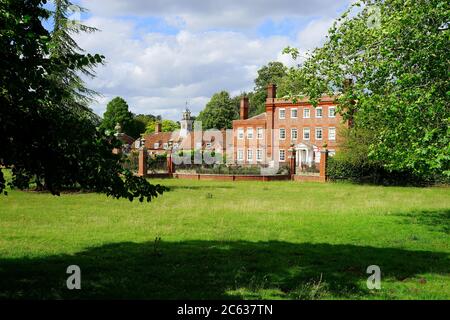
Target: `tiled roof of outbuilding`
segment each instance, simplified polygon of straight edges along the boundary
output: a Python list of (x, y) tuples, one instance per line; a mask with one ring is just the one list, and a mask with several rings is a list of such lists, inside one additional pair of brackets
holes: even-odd
[[(177, 135), (171, 132), (162, 132), (160, 133), (156, 133), (144, 136), (145, 140), (145, 147), (149, 150), (156, 150), (163, 149), (163, 145), (171, 140), (176, 140)], [(159, 144), (159, 148), (157, 149), (154, 147), (157, 142)]]

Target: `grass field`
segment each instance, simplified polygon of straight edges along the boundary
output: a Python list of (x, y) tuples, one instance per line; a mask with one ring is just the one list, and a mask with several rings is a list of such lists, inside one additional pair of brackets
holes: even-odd
[[(152, 181), (169, 186), (172, 190), (150, 204), (115, 200), (96, 194), (66, 194), (59, 198), (44, 194), (11, 191), (7, 197), (0, 195), (0, 299), (21, 298), (55, 299), (126, 298), (174, 299), (397, 299), (450, 299), (450, 188), (413, 188), (282, 182), (246, 182), (238, 183), (179, 180)], [(66, 287), (68, 265), (79, 265), (82, 271), (82, 290), (69, 292)], [(371, 291), (366, 287), (366, 268), (371, 265), (379, 265), (382, 272), (382, 289)]]

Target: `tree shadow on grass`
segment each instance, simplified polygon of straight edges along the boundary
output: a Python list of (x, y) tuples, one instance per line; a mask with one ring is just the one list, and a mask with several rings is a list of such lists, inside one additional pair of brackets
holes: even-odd
[[(105, 298), (130, 299), (243, 299), (242, 291), (247, 293), (244, 298), (263, 299), (262, 292), (271, 291), (271, 298), (321, 298), (318, 288), (335, 298), (364, 297), (369, 292), (363, 287), (367, 278), (366, 268), (371, 265), (381, 266), (383, 279), (403, 280), (423, 273), (448, 274), (450, 262), (448, 254), (442, 253), (348, 245), (313, 244), (307, 243), (298, 244), (274, 241), (264, 242), (251, 242), (185, 241), (156, 245), (152, 242), (144, 243), (117, 243), (91, 248), (73, 255), (63, 255), (26, 259), (0, 259), (0, 299), (92, 299)], [(69, 265), (79, 265), (82, 271), (82, 290), (69, 291), (66, 287), (66, 270)]]
[(398, 215), (405, 218), (405, 223), (425, 225), (430, 229), (434, 231), (444, 232), (442, 233), (450, 234), (450, 209), (441, 209), (443, 210), (431, 211), (421, 211)]

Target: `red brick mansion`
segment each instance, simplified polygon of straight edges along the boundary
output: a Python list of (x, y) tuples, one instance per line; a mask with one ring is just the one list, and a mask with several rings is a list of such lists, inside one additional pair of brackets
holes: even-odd
[(247, 97), (241, 100), (240, 113), (240, 120), (233, 121), (233, 134), (234, 158), (237, 163), (246, 164), (269, 164), (279, 162), (281, 165), (288, 162), (289, 150), (293, 147), (296, 153), (296, 167), (309, 166), (320, 163), (321, 151), (326, 146), (332, 156), (338, 147), (338, 129), (342, 124), (342, 119), (336, 111), (335, 97), (323, 97), (316, 109), (306, 98), (295, 102), (288, 100), (276, 98), (276, 85), (269, 85), (268, 90), (268, 97), (266, 103), (266, 112), (248, 119), (249, 102)]
[(288, 165), (289, 161), (290, 150), (295, 150), (297, 168), (316, 166), (320, 163), (321, 151), (327, 148), (332, 156), (335, 153), (339, 143), (337, 133), (339, 128), (343, 123), (342, 118), (336, 111), (335, 97), (323, 97), (316, 109), (306, 98), (295, 102), (289, 100), (276, 98), (276, 85), (269, 85), (268, 90), (268, 97), (266, 103), (266, 112), (248, 119), (249, 107), (249, 98), (242, 98), (240, 108), (240, 120), (233, 121), (233, 130), (202, 131), (194, 128), (194, 122), (188, 109), (183, 114), (183, 118), (180, 122), (182, 129), (174, 132), (161, 132), (161, 126), (157, 124), (155, 133), (147, 135), (135, 142), (135, 149), (144, 144), (149, 154), (163, 154), (194, 150), (213, 151), (222, 155), (226, 154), (226, 160), (228, 164), (253, 165), (261, 164), (270, 167)]

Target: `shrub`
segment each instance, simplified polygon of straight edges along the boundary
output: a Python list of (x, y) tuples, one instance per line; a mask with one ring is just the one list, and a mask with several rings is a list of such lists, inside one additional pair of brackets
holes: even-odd
[(278, 169), (277, 175), (289, 175), (290, 173), (290, 167), (287, 165), (282, 165), (284, 166), (280, 166), (279, 171)]
[(419, 186), (438, 184), (449, 184), (450, 182), (448, 178), (443, 175), (437, 175), (419, 176), (407, 171), (389, 171), (381, 165), (367, 162), (363, 163), (353, 162), (345, 157), (335, 156), (337, 157), (330, 157), (327, 163), (327, 173), (328, 179), (336, 181), (339, 180), (346, 180), (359, 183), (369, 183), (385, 185), (421, 185)]
[(429, 185), (439, 183), (449, 183), (449, 179), (443, 175), (424, 175), (418, 176), (407, 170), (401, 171), (393, 171), (386, 169), (386, 163), (375, 160), (370, 156), (371, 152), (369, 147), (376, 138), (373, 131), (361, 128), (353, 128), (349, 129), (341, 128), (339, 132), (341, 143), (341, 150), (337, 153), (335, 157), (330, 157), (327, 163), (327, 175), (330, 180), (347, 180), (360, 183), (370, 183), (386, 185)]

